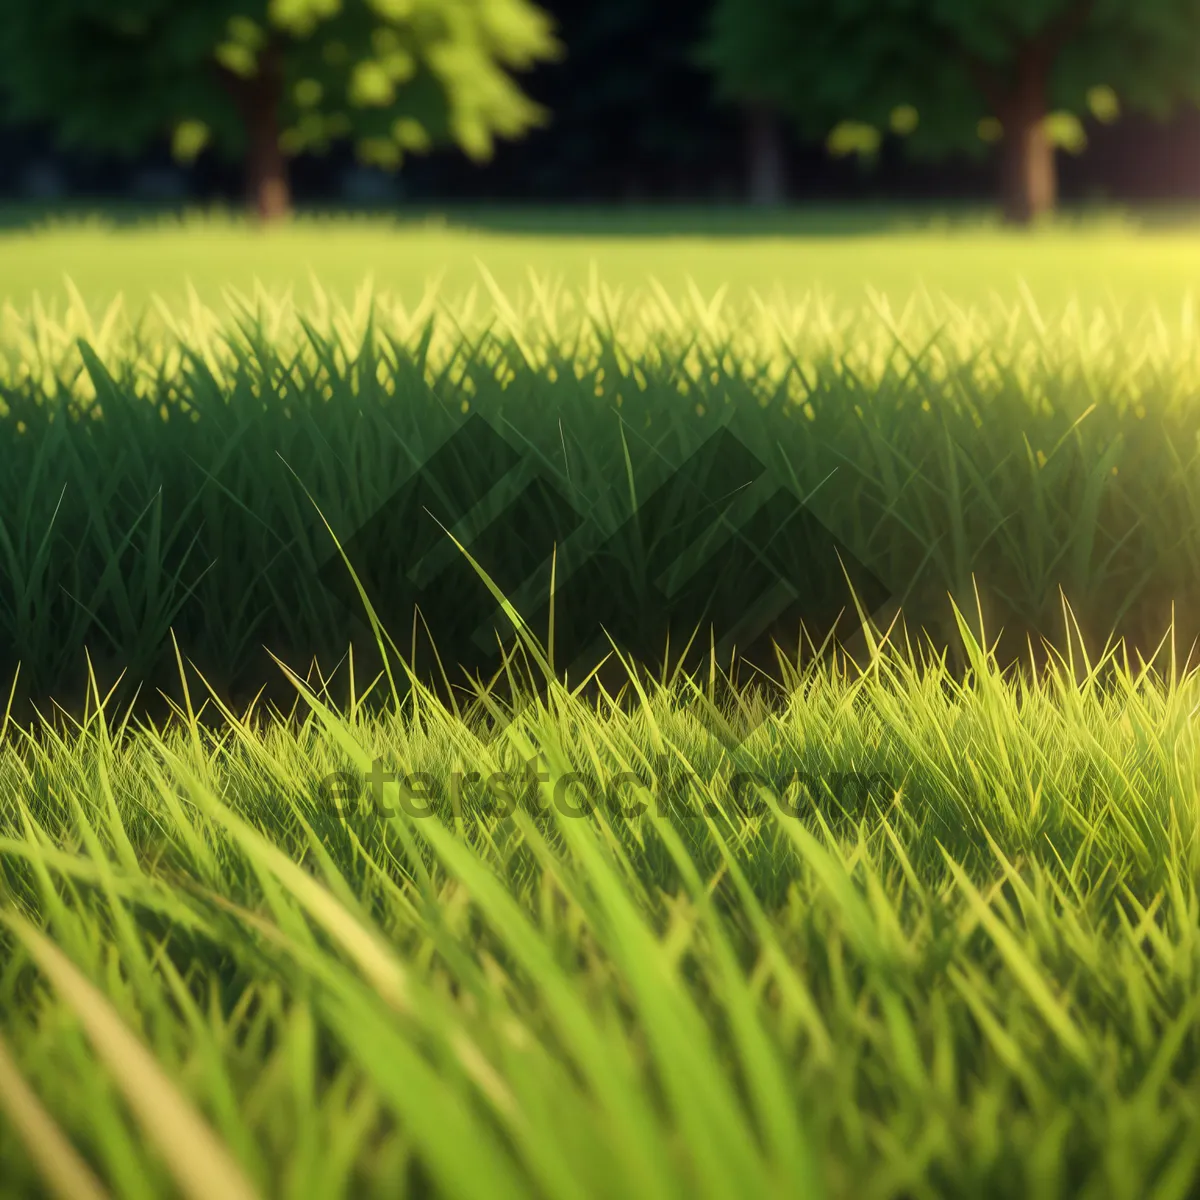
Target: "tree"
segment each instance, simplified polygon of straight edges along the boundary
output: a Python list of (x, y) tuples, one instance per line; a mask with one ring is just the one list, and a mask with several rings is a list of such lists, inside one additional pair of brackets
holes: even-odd
[(453, 143), (478, 160), (491, 156), (495, 137), (512, 138), (545, 121), (546, 112), (527, 98), (508, 74), (559, 56), (549, 17), (527, 0), (0, 0), (0, 95), (12, 120), (47, 123), (64, 145), (133, 154), (168, 133), (176, 156), (187, 161), (211, 144), (216, 151), (244, 158), (248, 204), (265, 221), (284, 216), (290, 205), (287, 159), (303, 151), (322, 153), (338, 138), (355, 137), (361, 160), (392, 170), (406, 155)]
[(761, 207), (773, 207), (786, 201), (786, 165), (782, 133), (776, 114), (770, 109), (754, 106), (746, 114), (747, 140), (749, 175), (749, 197), (751, 204)]
[(872, 151), (885, 127), (908, 138), (912, 152), (936, 157), (954, 151), (981, 152), (990, 141), (1001, 141), (1000, 182), (1005, 216), (1022, 224), (1054, 208), (1056, 198), (1055, 146), (1079, 149), (1084, 141), (1079, 117), (1089, 110), (1100, 119), (1113, 119), (1119, 104), (1164, 118), (1179, 102), (1200, 100), (1200, 5), (1193, 0), (717, 0), (698, 59), (714, 70), (724, 99), (775, 106), (795, 120), (806, 137), (824, 137), (836, 124), (843, 148)]

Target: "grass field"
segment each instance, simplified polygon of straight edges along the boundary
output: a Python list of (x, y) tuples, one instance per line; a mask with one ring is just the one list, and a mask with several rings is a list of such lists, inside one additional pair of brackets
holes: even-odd
[[(442, 229), (349, 221), (258, 236), (230, 225), (34, 231), (13, 211), (0, 244), (0, 663), (0, 838), (0, 1193), (71, 1196), (818, 1197), (1192, 1197), (1200, 1192), (1200, 681), (1187, 650), (1200, 632), (1200, 369), (1191, 303), (1200, 239), (1186, 220), (1097, 219), (1020, 238), (963, 217), (941, 232), (898, 214), (780, 216), (763, 239), (745, 216), (690, 214), (697, 237), (663, 238), (665, 216), (462, 213)], [(787, 640), (773, 675), (730, 678), (725, 646), (700, 640), (690, 658), (615, 657), (590, 682), (562, 648), (623, 611), (645, 613), (706, 555), (713, 516), (744, 530), (764, 494), (802, 500), (890, 597), (839, 654), (815, 656)], [(408, 566), (436, 540), (450, 584), (421, 593), (430, 636), (452, 659), (419, 657), (398, 588)], [(497, 600), (512, 604), (496, 677), (455, 678), (472, 610), (486, 627)], [(737, 438), (705, 465), (701, 501), (661, 493), (720, 431)], [(449, 445), (434, 489), (393, 498)], [(762, 555), (781, 571), (796, 540), (788, 525)], [(729, 570), (735, 600), (757, 588), (751, 565)], [(515, 451), (510, 490), (479, 486)], [(500, 520), (527, 493), (543, 499), (515, 525)], [(753, 489), (738, 474), (743, 451), (763, 466)], [(481, 420), (505, 442), (463, 438)], [(675, 545), (677, 574), (649, 569)]]
[(202, 213), (180, 218), (117, 208), (102, 216), (34, 211), (0, 207), (0, 297), (24, 309), (35, 293), (60, 299), (65, 273), (93, 303), (106, 303), (120, 291), (134, 313), (156, 292), (174, 307), (185, 301), (188, 278), (206, 304), (219, 304), (223, 286), (250, 291), (256, 279), (273, 292), (289, 286), (306, 295), (310, 269), (329, 292), (348, 301), (369, 272), (378, 286), (411, 302), (435, 276), (452, 296), (478, 282), (477, 259), (483, 261), (507, 295), (528, 286), (528, 273), (561, 280), (568, 288), (586, 282), (592, 263), (609, 286), (642, 285), (651, 272), (675, 296), (691, 277), (705, 296), (727, 286), (736, 297), (752, 287), (795, 299), (815, 288), (835, 300), (857, 304), (866, 285), (900, 299), (922, 284), (935, 294), (945, 290), (959, 303), (986, 302), (992, 290), (1011, 300), (1023, 278), (1046, 309), (1058, 309), (1073, 298), (1088, 306), (1114, 301), (1133, 308), (1156, 302), (1172, 314), (1200, 275), (1200, 222), (1192, 212), (1126, 213), (1107, 211), (1066, 217), (1033, 236), (1004, 230), (992, 217), (968, 211), (949, 215), (891, 208), (757, 215), (739, 211), (684, 209), (609, 211), (462, 209), (387, 217), (303, 216), (291, 227), (260, 237), (239, 218)]

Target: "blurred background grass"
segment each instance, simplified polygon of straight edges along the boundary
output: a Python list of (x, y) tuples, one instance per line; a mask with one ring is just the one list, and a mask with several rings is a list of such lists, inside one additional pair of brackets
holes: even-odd
[(169, 215), (139, 206), (112, 206), (102, 211), (13, 206), (0, 209), (0, 297), (23, 309), (37, 292), (44, 301), (62, 296), (64, 275), (69, 275), (89, 302), (105, 304), (120, 292), (135, 313), (156, 293), (171, 307), (184, 301), (189, 280), (205, 304), (218, 304), (226, 286), (248, 292), (257, 278), (271, 291), (289, 287), (306, 296), (311, 271), (331, 295), (349, 299), (369, 273), (379, 288), (416, 298), (431, 278), (440, 278), (448, 295), (478, 283), (478, 259), (510, 295), (527, 286), (529, 273), (559, 278), (569, 286), (586, 281), (593, 263), (608, 286), (641, 285), (652, 274), (674, 295), (691, 279), (707, 295), (724, 286), (733, 294), (780, 289), (794, 299), (816, 287), (834, 300), (859, 301), (868, 285), (898, 301), (922, 286), (962, 304), (985, 303), (993, 292), (1012, 298), (1024, 280), (1041, 306), (1054, 311), (1076, 298), (1084, 307), (1110, 303), (1175, 311), (1200, 277), (1200, 217), (1181, 208), (1065, 213), (1033, 234), (1015, 233), (977, 210), (940, 211), (892, 206), (845, 211), (813, 209), (764, 213), (718, 208), (597, 209), (461, 208), (388, 216), (309, 213), (265, 234), (237, 215), (214, 212)]

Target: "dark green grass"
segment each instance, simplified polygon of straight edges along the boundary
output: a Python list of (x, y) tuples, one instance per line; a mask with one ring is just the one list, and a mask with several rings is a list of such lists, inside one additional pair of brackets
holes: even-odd
[[(822, 301), (726, 304), (693, 291), (679, 306), (662, 290), (623, 296), (598, 284), (574, 294), (547, 286), (520, 304), (494, 288), (489, 307), (441, 304), (434, 291), (415, 310), (365, 294), (347, 311), (317, 293), (307, 309), (260, 299), (220, 317), (201, 307), (159, 314), (173, 325), (133, 332), (112, 318), (96, 325), (79, 305), (66, 321), (10, 316), (0, 391), (0, 678), (21, 670), (19, 704), (80, 703), (86, 650), (107, 689), (123, 671), (122, 693), (175, 687), (169, 631), (226, 696), (248, 697), (277, 677), (263, 646), (292, 665), (334, 668), (355, 636), (354, 620), (320, 573), (338, 539), (349, 541), (469, 418), (483, 417), (516, 449), (522, 467), (452, 531), (462, 539), (485, 526), (533, 474), (549, 482), (585, 520), (585, 531), (557, 547), (563, 580), (709, 437), (726, 428), (764, 464), (763, 492), (779, 488), (807, 506), (903, 605), (908, 624), (964, 664), (948, 596), (974, 620), (976, 588), (1006, 664), (1042, 654), (1042, 639), (1063, 646), (1061, 595), (1065, 593), (1094, 652), (1121, 635), (1132, 655), (1151, 652), (1174, 614), (1181, 645), (1200, 634), (1197, 372), (1189, 312), (1132, 316), (1077, 307), (1046, 317), (1032, 301), (977, 310), (919, 294), (901, 310), (880, 295), (859, 309)], [(613, 573), (634, 576), (682, 514), (669, 514), (609, 549)], [(545, 558), (517, 605), (529, 617), (546, 600), (554, 535), (546, 510), (519, 530)], [(451, 495), (481, 476), (483, 463), (463, 461), (443, 487)], [(385, 537), (402, 560), (406, 517)], [(408, 644), (411, 612), (390, 615)], [(708, 491), (727, 489), (718, 465)], [(507, 543), (492, 546), (495, 561), (511, 557)]]

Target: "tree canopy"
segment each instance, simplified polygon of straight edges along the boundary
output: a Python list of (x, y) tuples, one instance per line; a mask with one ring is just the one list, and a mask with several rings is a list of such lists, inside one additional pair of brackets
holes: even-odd
[(1054, 145), (1080, 143), (1080, 116), (1115, 117), (1118, 105), (1165, 117), (1178, 103), (1200, 100), (1200, 6), (1190, 0), (715, 0), (709, 30), (698, 57), (715, 71), (723, 98), (769, 105), (793, 119), (804, 136), (824, 137), (836, 127), (847, 149), (869, 148), (885, 128), (905, 137), (915, 154), (939, 156), (955, 151), (981, 152), (990, 142), (1002, 142), (1002, 189), (1009, 219), (1024, 221), (1053, 206), (1055, 199)]
[(353, 138), (361, 160), (391, 169), (406, 155), (453, 143), (478, 160), (490, 156), (496, 138), (513, 138), (542, 123), (548, 115), (522, 92), (511, 74), (560, 55), (549, 17), (528, 0), (4, 0), (0, 5), (0, 99), (11, 119), (48, 123), (63, 145), (132, 154), (168, 134), (178, 158), (191, 158), (208, 146), (246, 161), (249, 198), (263, 217), (277, 216), (288, 207), (286, 157), (306, 151), (322, 153), (337, 139)]

